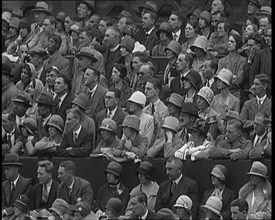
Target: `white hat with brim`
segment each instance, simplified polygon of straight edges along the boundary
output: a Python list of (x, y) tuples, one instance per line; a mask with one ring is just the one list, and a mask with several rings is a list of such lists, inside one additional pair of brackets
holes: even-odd
[(222, 209), (222, 203), (221, 199), (217, 198), (219, 197), (214, 196), (210, 196), (206, 202), (206, 204), (201, 206), (201, 208), (203, 208), (207, 209), (211, 211), (219, 216), (221, 216), (220, 210)]

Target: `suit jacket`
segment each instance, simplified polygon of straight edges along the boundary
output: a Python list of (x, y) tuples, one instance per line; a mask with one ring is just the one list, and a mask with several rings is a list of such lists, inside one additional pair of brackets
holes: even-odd
[[(74, 143), (73, 138), (73, 132), (72, 130), (68, 132), (63, 136), (61, 144), (58, 148), (57, 151), (57, 156), (62, 157), (77, 157), (79, 158), (84, 157), (88, 157), (91, 152), (93, 148), (93, 135), (92, 133), (88, 131), (82, 126), (79, 134), (76, 140), (76, 143)], [(73, 148), (70, 150), (66, 150), (66, 148), (71, 148), (69, 147)]]
[[(225, 219), (231, 219), (231, 216), (230, 205), (233, 200), (237, 198), (237, 193), (225, 186), (225, 188), (222, 195), (222, 201), (223, 205), (221, 210), (221, 214), (224, 220)], [(200, 205), (205, 205), (205, 204), (207, 200), (212, 194), (214, 190), (214, 188), (211, 188), (204, 192)], [(205, 212), (203, 212), (203, 209), (200, 209), (199, 215), (199, 219), (204, 219), (205, 217)]]
[(179, 37), (178, 41), (181, 45), (185, 43), (187, 40), (186, 35), (185, 37), (185, 32), (184, 28), (181, 28), (181, 33)]
[(249, 153), (249, 159), (259, 159), (263, 158), (264, 154), (263, 156), (263, 148), (266, 146), (267, 142), (267, 136), (268, 132), (266, 132), (260, 142), (256, 143), (255, 147), (254, 144), (254, 142), (256, 134), (254, 136), (252, 142), (253, 147), (251, 151)]
[(103, 87), (99, 84), (95, 92), (92, 97), (90, 95), (88, 91), (88, 87), (85, 88), (83, 92), (87, 95), (88, 95), (89, 99), (89, 104), (86, 109), (86, 114), (90, 117), (94, 119), (95, 119), (96, 114), (105, 108), (105, 95), (107, 91), (107, 89)]
[(60, 116), (61, 116), (65, 123), (66, 117), (66, 110), (71, 108), (71, 105), (72, 97), (70, 93), (67, 93), (67, 94), (64, 99), (60, 107), (58, 105), (58, 96), (55, 97), (54, 102), (55, 103), (56, 103), (54, 110), (53, 109), (54, 114), (56, 114)]
[(115, 63), (120, 63), (122, 58), (121, 55), (120, 51), (120, 47), (119, 47), (113, 52), (111, 52), (109, 48), (103, 55), (104, 59), (105, 75), (108, 82), (109, 84), (112, 73), (112, 70)]
[[(148, 213), (145, 219), (150, 220), (154, 220), (152, 219), (157, 220), (167, 219), (167, 216), (164, 216), (152, 211), (148, 210)], [(138, 216), (134, 216), (131, 218), (130, 219), (134, 220), (139, 219), (140, 215), (138, 218)]]
[(154, 46), (160, 43), (160, 41), (156, 34), (156, 33), (158, 29), (159, 28), (155, 27), (154, 28), (151, 32), (147, 38), (146, 38), (145, 34), (141, 43), (142, 44), (146, 47), (146, 49), (150, 51), (150, 54)]
[(179, 94), (183, 96), (187, 93), (187, 90), (183, 88), (183, 84), (181, 82), (180, 76), (175, 77), (177, 78), (172, 79), (172, 80), (170, 84), (171, 93), (175, 93)]
[(255, 98), (251, 100), (247, 100), (244, 104), (241, 111), (240, 116), (241, 120), (245, 120), (243, 121), (249, 120), (253, 121), (255, 117), (256, 114), (260, 112), (267, 115), (268, 117), (271, 113), (271, 104), (272, 104), (270, 99), (268, 98), (265, 99), (260, 107), (259, 106), (256, 98)]
[(93, 207), (93, 192), (91, 184), (86, 180), (79, 177), (75, 177), (75, 181), (74, 182), (72, 191), (70, 197), (69, 194), (68, 188), (66, 185), (62, 184), (59, 185), (57, 191), (57, 198), (60, 198), (64, 200), (69, 204), (71, 205), (75, 205), (77, 203), (77, 199), (81, 197), (81, 201), (85, 201), (86, 202), (92, 207)]
[(170, 191), (172, 183), (172, 181), (171, 180), (167, 180), (161, 183), (158, 191), (157, 196), (155, 207), (156, 212), (162, 208), (168, 208), (172, 210), (174, 204), (175, 204), (178, 197), (183, 194), (189, 196), (193, 203), (192, 210), (192, 218), (193, 216), (193, 219), (197, 212), (198, 206), (199, 193), (198, 189), (197, 182), (183, 175), (180, 181), (177, 186), (176, 190), (174, 192), (172, 196)]
[(31, 206), (30, 209), (32, 210), (37, 209), (41, 209), (46, 208), (46, 209), (50, 208), (57, 197), (57, 191), (59, 184), (57, 181), (53, 180), (49, 193), (48, 198), (46, 203), (44, 204), (41, 202), (42, 196), (43, 185), (38, 183), (33, 186), (31, 190), (30, 198), (31, 202)]
[[(9, 152), (9, 151), (15, 143), (17, 139), (21, 134), (21, 132), (17, 126), (15, 126), (14, 137), (14, 143), (10, 143), (7, 139), (7, 134), (6, 132), (2, 138), (2, 156), (7, 153)], [(3, 146), (4, 145), (6, 146)]]
[(49, 121), (49, 119), (46, 123), (44, 127), (43, 125), (43, 121), (41, 116), (38, 116), (37, 123), (37, 130), (38, 132), (41, 136), (41, 138), (45, 136), (48, 137), (49, 137), (49, 134), (47, 128), (47, 124)]
[(15, 187), (15, 188), (12, 194), (11, 193), (11, 184), (9, 180), (6, 180), (2, 182), (2, 210), (6, 208), (7, 208), (11, 207), (19, 194), (23, 194), (27, 196), (28, 197), (30, 197), (30, 193), (31, 187), (33, 182), (31, 178), (26, 178), (20, 175)]
[[(112, 118), (116, 123), (117, 125), (117, 131), (116, 133), (119, 139), (122, 137), (122, 129), (121, 125), (122, 125), (124, 118), (129, 114), (125, 112), (121, 107), (117, 107), (117, 109), (115, 113)], [(96, 124), (97, 122), (96, 128), (98, 128), (101, 124), (104, 118), (105, 119), (107, 116), (107, 108), (105, 108), (97, 114), (96, 119)]]

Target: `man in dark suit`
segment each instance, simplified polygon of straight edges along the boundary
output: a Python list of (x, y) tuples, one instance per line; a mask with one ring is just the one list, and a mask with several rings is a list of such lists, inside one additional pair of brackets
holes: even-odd
[(20, 130), (19, 129), (16, 125), (16, 116), (14, 112), (10, 110), (4, 110), (2, 113), (2, 126), (3, 130), (2, 137), (2, 156), (3, 156), (7, 153), (9, 153), (12, 146), (14, 146), (16, 140), (21, 134)]
[(145, 35), (141, 43), (145, 46), (147, 51), (149, 51), (149, 54), (151, 54), (151, 52), (154, 46), (158, 44), (160, 41), (156, 34), (157, 30), (158, 30), (156, 26), (155, 26), (157, 18), (157, 14), (153, 12), (147, 11), (149, 12), (145, 12), (142, 16), (142, 26), (145, 32)]
[(66, 120), (65, 124), (64, 135), (60, 146), (58, 147), (57, 152), (57, 156), (62, 157), (88, 157), (91, 152), (93, 148), (93, 133), (85, 129), (80, 123), (81, 117), (81, 113), (79, 109), (75, 108), (69, 110)]
[(129, 203), (129, 210), (133, 213), (132, 217), (129, 218), (132, 219), (144, 219), (142, 220), (149, 219), (147, 220), (156, 219), (167, 219), (167, 216), (164, 216), (149, 210), (148, 211), (147, 204), (147, 197), (145, 193), (141, 191), (138, 191), (131, 195)]
[(187, 41), (187, 39), (185, 35), (184, 26), (185, 28), (185, 23), (184, 19), (180, 10), (173, 10), (171, 13), (171, 14), (168, 21), (169, 23), (172, 27), (173, 33), (172, 31), (173, 39), (174, 40), (178, 41), (181, 45)]
[(214, 80), (214, 76), (216, 75), (216, 72), (218, 68), (218, 64), (216, 60), (212, 59), (211, 59), (204, 61), (204, 62), (202, 70), (202, 74), (205, 82), (204, 81), (204, 86), (211, 88), (214, 94), (215, 95), (216, 95), (220, 92), (217, 87), (217, 81)]
[(253, 84), (251, 88), (254, 92), (256, 96), (254, 99), (246, 101), (244, 104), (242, 109), (240, 115), (241, 120), (249, 122), (253, 122), (254, 119), (257, 113), (261, 112), (269, 117), (271, 114), (271, 101), (267, 96), (266, 91), (267, 87), (270, 82), (270, 78), (265, 74), (257, 74), (255, 78)]
[(53, 173), (54, 166), (52, 162), (48, 160), (38, 161), (37, 177), (39, 182), (32, 187), (30, 197), (31, 201), (31, 205), (30, 209), (32, 210), (37, 209), (41, 209), (45, 208), (48, 209), (50, 208), (57, 197), (57, 189), (59, 184), (57, 181), (53, 180)]
[(181, 159), (174, 157), (172, 157), (167, 160), (166, 165), (166, 173), (169, 179), (161, 183), (158, 191), (156, 201), (155, 208), (156, 212), (162, 208), (167, 208), (171, 209), (176, 202), (177, 198), (181, 195), (187, 195), (192, 200), (193, 204), (191, 211), (193, 219), (195, 217), (198, 209), (198, 205), (199, 193), (197, 183), (193, 180), (183, 175), (182, 174), (183, 165)]
[(109, 84), (112, 73), (113, 65), (116, 63), (120, 63), (121, 58), (120, 47), (119, 49), (119, 44), (121, 40), (121, 35), (119, 29), (115, 27), (108, 27), (105, 33), (105, 35), (103, 41), (102, 41), (104, 46), (105, 44), (108, 48), (108, 50), (103, 54), (104, 58), (105, 75), (108, 82)]
[(58, 177), (61, 183), (58, 188), (57, 193), (57, 198), (60, 198), (64, 200), (69, 204), (74, 206), (79, 198), (82, 202), (86, 202), (91, 206), (89, 207), (93, 207), (93, 191), (90, 182), (84, 179), (75, 176), (76, 171), (74, 162), (70, 161), (71, 160), (67, 160), (60, 163), (58, 170)]
[(60, 115), (65, 122), (66, 118), (66, 111), (71, 108), (71, 104), (72, 98), (70, 91), (70, 79), (67, 75), (61, 74), (59, 75), (58, 75), (55, 81), (54, 90), (57, 95), (55, 96), (54, 103), (56, 104), (54, 110), (53, 109), (54, 114)]
[(23, 166), (23, 164), (19, 162), (19, 156), (16, 154), (6, 154), (4, 160), (2, 164), (3, 167), (4, 165), (4, 171), (6, 179), (6, 180), (2, 182), (2, 217), (4, 216), (8, 216), (12, 214), (13, 214), (13, 209), (12, 205), (13, 205), (18, 195), (23, 194), (29, 197), (32, 184), (32, 179), (28, 178), (26, 178), (20, 175), (18, 169)]
[(91, 67), (90, 67), (85, 71), (84, 78), (84, 83), (85, 87), (83, 91), (82, 92), (86, 94), (89, 98), (89, 103), (87, 107), (86, 108), (86, 112), (88, 116), (94, 119), (95, 119), (96, 114), (105, 108), (105, 95), (107, 91), (107, 89), (103, 87), (99, 84), (99, 79), (100, 75), (99, 71)]
[(120, 138), (122, 137), (122, 128), (121, 126), (125, 117), (127, 114), (122, 108), (118, 106), (119, 100), (120, 100), (121, 92), (119, 89), (115, 88), (112, 88), (108, 90), (105, 96), (105, 104), (106, 108), (99, 112), (96, 117), (97, 129), (100, 125), (104, 118), (109, 118), (115, 121), (117, 125), (118, 128), (116, 132), (119, 139)]

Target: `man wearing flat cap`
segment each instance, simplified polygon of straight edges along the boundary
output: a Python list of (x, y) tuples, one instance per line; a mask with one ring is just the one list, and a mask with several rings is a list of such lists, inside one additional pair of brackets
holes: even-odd
[(4, 166), (4, 171), (6, 179), (6, 180), (2, 182), (2, 217), (7, 216), (13, 214), (13, 209), (12, 205), (13, 205), (18, 196), (18, 195), (23, 194), (29, 197), (32, 184), (32, 179), (21, 176), (19, 172), (19, 167), (22, 167), (23, 165), (19, 160), (19, 156), (15, 154), (6, 154), (4, 159), (2, 163), (3, 168)]
[(270, 78), (265, 74), (259, 74), (255, 76), (255, 78), (253, 84), (251, 88), (255, 93), (256, 97), (254, 99), (246, 101), (243, 106), (240, 114), (240, 118), (245, 122), (253, 121), (257, 113), (261, 112), (262, 113), (268, 116), (272, 115), (271, 114), (271, 100), (267, 97), (266, 90), (268, 86), (270, 83)]
[(247, 14), (251, 16), (255, 15), (253, 16), (255, 16), (257, 12), (259, 12), (260, 9), (262, 5), (261, 4), (259, 0), (249, 0), (249, 2), (247, 8)]

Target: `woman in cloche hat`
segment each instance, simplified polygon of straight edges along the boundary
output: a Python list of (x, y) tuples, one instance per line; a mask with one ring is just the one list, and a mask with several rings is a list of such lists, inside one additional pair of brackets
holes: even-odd
[(271, 219), (271, 196), (272, 196), (271, 192), (272, 188), (271, 184), (268, 179), (268, 170), (266, 166), (262, 163), (258, 161), (254, 161), (249, 172), (246, 173), (250, 176), (250, 181), (240, 188), (239, 193), (239, 198), (242, 198), (246, 200), (249, 206), (248, 213), (248, 219)]
[(42, 139), (35, 144), (34, 149), (34, 154), (37, 156), (52, 156), (55, 154), (57, 146), (61, 145), (63, 131), (64, 127), (64, 122), (62, 118), (58, 115), (52, 115), (50, 118), (48, 124), (47, 122), (47, 127), (49, 135), (49, 137), (46, 136), (42, 137)]

